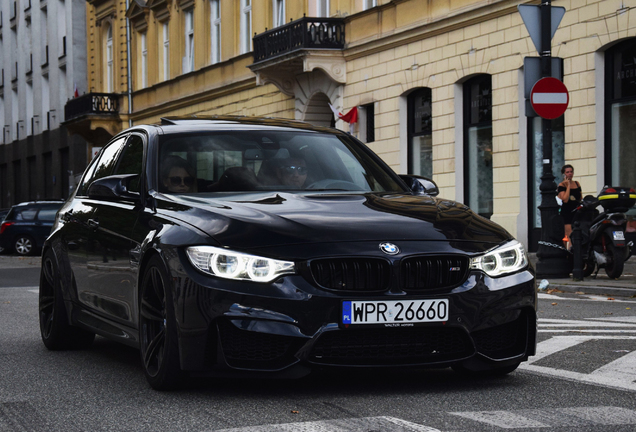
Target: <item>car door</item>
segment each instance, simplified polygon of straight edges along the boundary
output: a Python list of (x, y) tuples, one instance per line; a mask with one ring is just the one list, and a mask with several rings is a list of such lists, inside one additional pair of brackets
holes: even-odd
[(89, 257), (96, 254), (99, 247), (96, 243), (95, 235), (98, 201), (88, 198), (88, 187), (96, 180), (111, 174), (118, 156), (124, 146), (126, 137), (118, 137), (106, 145), (86, 171), (69, 206), (65, 206), (60, 215), (65, 224), (62, 234), (63, 241), (65, 245), (69, 262), (75, 282), (77, 300), (85, 306), (98, 311), (103, 308), (99, 298), (93, 287), (94, 272), (89, 269), (94, 263), (89, 261)]
[[(131, 254), (134, 249), (138, 249), (138, 241), (133, 240), (131, 236), (141, 208), (141, 200), (119, 199), (115, 200), (90, 200), (94, 210), (91, 218), (92, 230), (88, 233), (92, 247), (87, 250), (87, 270), (94, 307), (98, 308), (100, 313), (104, 315), (110, 320), (132, 327), (136, 327), (137, 314), (136, 287), (136, 272), (131, 263)], [(128, 191), (140, 196), (145, 137), (134, 133), (128, 136), (122, 149), (116, 156), (111, 175), (135, 174), (138, 176), (128, 183)]]

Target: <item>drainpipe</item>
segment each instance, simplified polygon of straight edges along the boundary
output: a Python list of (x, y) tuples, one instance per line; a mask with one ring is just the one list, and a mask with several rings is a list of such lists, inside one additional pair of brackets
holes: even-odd
[[(132, 74), (131, 67), (131, 56), (130, 33), (130, 24), (129, 19), (126, 15), (126, 29), (127, 33), (126, 37), (127, 41), (127, 72), (128, 76), (127, 81), (128, 107), (129, 121), (128, 119), (129, 127), (132, 127), (132, 120), (131, 116), (132, 112), (132, 85), (131, 78)], [(129, 7), (129, 0), (126, 0), (126, 14)]]

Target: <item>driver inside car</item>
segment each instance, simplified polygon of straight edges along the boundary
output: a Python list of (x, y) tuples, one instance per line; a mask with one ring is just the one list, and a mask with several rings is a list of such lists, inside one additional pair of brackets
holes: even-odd
[(161, 180), (164, 187), (164, 191), (175, 193), (184, 193), (197, 192), (197, 185), (194, 170), (186, 160), (176, 155), (169, 155), (162, 161)]
[(305, 161), (300, 158), (288, 158), (280, 163), (277, 169), (277, 177), (280, 184), (297, 188), (302, 188), (307, 178), (307, 169)]

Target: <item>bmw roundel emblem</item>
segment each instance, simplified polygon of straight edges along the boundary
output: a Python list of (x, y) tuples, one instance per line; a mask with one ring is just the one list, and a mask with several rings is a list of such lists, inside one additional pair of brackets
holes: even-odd
[(399, 253), (400, 251), (397, 245), (391, 243), (385, 242), (384, 242), (380, 244), (380, 249), (385, 253), (389, 255), (395, 255)]

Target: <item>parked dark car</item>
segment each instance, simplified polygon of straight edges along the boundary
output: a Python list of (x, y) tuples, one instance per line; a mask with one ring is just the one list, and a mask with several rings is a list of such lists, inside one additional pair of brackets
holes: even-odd
[(163, 119), (160, 125), (136, 126), (115, 136), (89, 165), (73, 195), (59, 211), (54, 230), (44, 246), (40, 287), (40, 323), (43, 342), (50, 349), (88, 347), (96, 334), (139, 348), (147, 381), (156, 389), (173, 388), (185, 375), (250, 374), (293, 377), (307, 374), (314, 368), (452, 367), (462, 372), (507, 374), (536, 352), (536, 280), (524, 249), (507, 231), (459, 203), (434, 197), (438, 189), (432, 181), (414, 176), (398, 176), (367, 147), (345, 132), (291, 121), (235, 117)]
[(53, 226), (57, 210), (63, 205), (63, 201), (39, 201), (35, 202), (26, 202), (15, 205), (9, 210), (0, 226), (0, 247), (8, 252), (12, 252), (22, 255), (32, 255), (39, 251), (50, 233)]
[[(0, 228), (2, 222), (8, 213), (10, 209), (0, 209)], [(1, 245), (0, 247), (0, 252), (1, 254), (4, 250), (4, 249)]]

